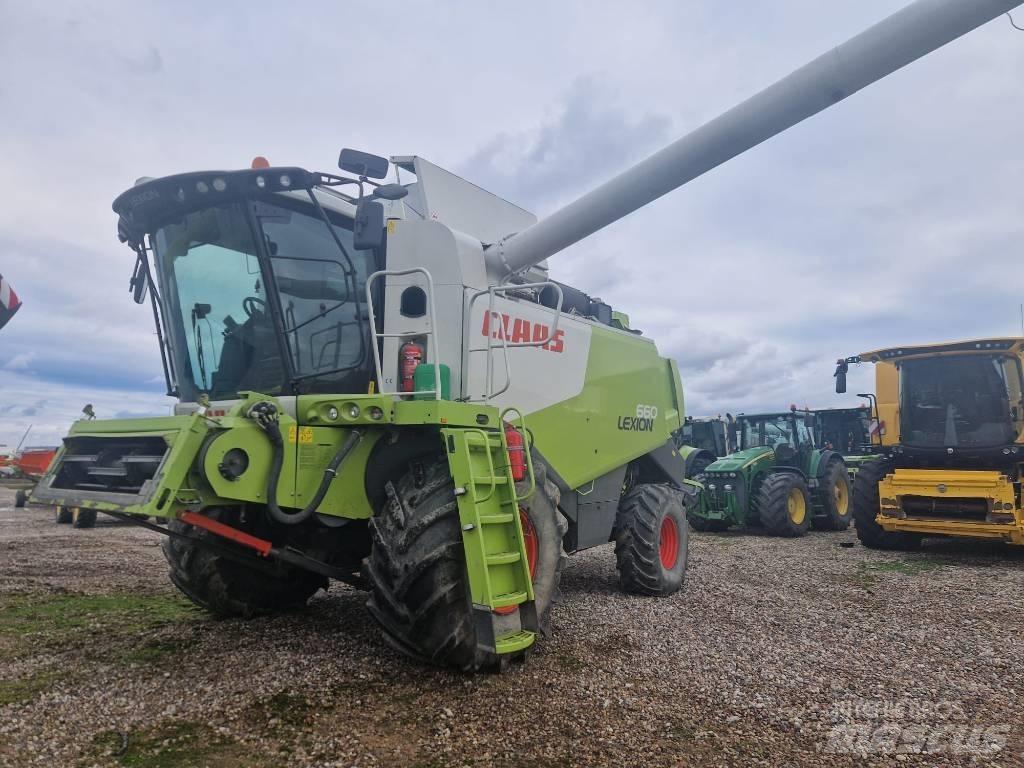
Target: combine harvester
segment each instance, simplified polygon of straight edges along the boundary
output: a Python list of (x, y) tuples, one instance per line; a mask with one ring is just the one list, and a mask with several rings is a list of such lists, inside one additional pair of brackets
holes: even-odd
[(393, 157), (392, 163), (415, 182), (382, 184), (391, 164), (382, 158), (344, 149), (339, 166), (353, 178), (255, 162), (252, 170), (189, 173), (141, 182), (115, 200), (120, 237), (137, 255), (132, 285), (137, 303), (151, 295), (169, 391), (180, 399), (176, 416), (156, 419), (76, 422), (35, 497), (53, 504), (169, 519), (165, 549), (174, 583), (191, 599), (218, 614), (249, 616), (301, 606), (331, 578), (370, 588), (369, 609), (393, 646), (413, 657), (467, 671), (498, 668), (527, 653), (546, 624), (566, 553), (614, 541), (621, 583), (630, 592), (667, 596), (682, 586), (687, 554), (686, 510), (697, 498), (671, 436), (683, 423), (682, 390), (676, 366), (607, 305), (549, 278), (545, 259), (696, 177), (1019, 4), (1005, 0), (920, 0), (809, 64), (542, 221), (418, 157)]
[(876, 375), (876, 404), (882, 455), (862, 464), (853, 485), (853, 516), (858, 537), (865, 546), (880, 549), (909, 550), (918, 548), (924, 536), (973, 537), (1024, 545), (1024, 509), (1020, 491), (1024, 456), (1024, 338), (998, 338), (878, 350), (839, 360), (836, 372), (836, 392), (846, 392), (846, 378), (850, 363), (874, 363)]

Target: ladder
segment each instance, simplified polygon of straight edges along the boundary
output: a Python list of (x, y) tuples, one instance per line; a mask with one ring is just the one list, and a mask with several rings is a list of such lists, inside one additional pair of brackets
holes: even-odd
[[(532, 645), (538, 632), (533, 590), (519, 513), (519, 503), (534, 491), (533, 463), (527, 458), (527, 490), (522, 495), (518, 494), (509, 463), (504, 431), (469, 428), (450, 428), (441, 430), (448, 448), (449, 465), (455, 484), (474, 616), (480, 641), (487, 649), (499, 654), (515, 653)], [(518, 611), (519, 626), (503, 619)]]

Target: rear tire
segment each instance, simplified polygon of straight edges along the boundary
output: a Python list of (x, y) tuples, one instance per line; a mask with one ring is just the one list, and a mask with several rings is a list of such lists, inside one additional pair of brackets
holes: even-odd
[(792, 472), (773, 472), (764, 479), (758, 491), (758, 508), (762, 524), (769, 534), (786, 537), (797, 537), (805, 535), (810, 528), (812, 512), (808, 487), (802, 476)]
[[(431, 457), (413, 463), (397, 481), (389, 484), (387, 497), (370, 523), (372, 549), (363, 574), (373, 587), (367, 606), (390, 644), (402, 653), (419, 660), (468, 672), (500, 669), (508, 655), (499, 656), (480, 647), (468, 581), (460, 520), (448, 459)], [(536, 556), (533, 569), (535, 607), (541, 631), (548, 630), (551, 604), (558, 593), (561, 571), (567, 559), (561, 543), (568, 525), (557, 510), (558, 488), (547, 481), (544, 466), (535, 464), (537, 491), (522, 504), (521, 513), (527, 516), (536, 534)]]
[(654, 596), (667, 596), (679, 590), (683, 585), (688, 556), (688, 533), (686, 511), (680, 493), (668, 485), (644, 483), (637, 486), (621, 498), (616, 522), (615, 551), (621, 586), (626, 592)]
[(24, 508), (27, 503), (28, 495), (26, 491), (22, 489), (16, 490), (15, 499), (15, 508)]
[(97, 511), (92, 509), (80, 508), (74, 508), (72, 511), (72, 527), (79, 529), (94, 528), (97, 517)]
[(60, 506), (56, 508), (55, 521), (56, 524), (70, 524), (73, 520), (73, 514), (72, 510), (64, 506)]
[[(326, 577), (286, 566), (279, 577), (230, 559), (185, 540), (171, 536), (162, 543), (162, 550), (171, 567), (170, 579), (179, 590), (193, 602), (220, 617), (239, 617), (248, 618), (299, 609), (319, 590), (328, 586)], [(168, 529), (173, 533), (182, 533), (202, 539), (212, 539), (222, 546), (231, 546), (226, 540), (177, 520), (169, 520)], [(238, 528), (229, 510), (206, 510), (205, 515)]]
[(848, 529), (852, 519), (852, 506), (849, 476), (844, 462), (836, 459), (830, 461), (822, 478), (818, 491), (823, 507), (823, 516), (814, 519), (814, 527), (821, 530), (840, 531)]
[(874, 549), (897, 551), (911, 551), (920, 548), (923, 537), (919, 534), (885, 531), (876, 521), (880, 507), (879, 484), (891, 469), (890, 463), (883, 459), (864, 463), (856, 475), (853, 487), (853, 516), (857, 537), (864, 546)]

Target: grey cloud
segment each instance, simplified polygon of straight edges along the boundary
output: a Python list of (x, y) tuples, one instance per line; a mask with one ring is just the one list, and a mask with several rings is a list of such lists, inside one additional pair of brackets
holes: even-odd
[(605, 179), (663, 143), (671, 125), (671, 119), (667, 115), (647, 113), (637, 116), (617, 105), (613, 89), (600, 85), (593, 76), (579, 78), (572, 83), (562, 99), (556, 114), (547, 117), (541, 125), (516, 132), (500, 132), (461, 164), (460, 172), (482, 186), (521, 205), (542, 208), (572, 192), (579, 191)]

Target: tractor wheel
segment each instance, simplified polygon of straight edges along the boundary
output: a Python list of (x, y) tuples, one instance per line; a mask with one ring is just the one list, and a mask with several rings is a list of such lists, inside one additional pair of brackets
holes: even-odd
[(811, 508), (809, 491), (805, 480), (798, 474), (791, 472), (773, 472), (766, 477), (759, 488), (758, 506), (761, 522), (768, 533), (779, 536), (792, 537), (802, 536), (807, 533), (811, 522)]
[(645, 483), (637, 486), (621, 499), (616, 522), (615, 551), (620, 583), (626, 592), (656, 596), (670, 595), (679, 590), (683, 584), (688, 556), (688, 534), (686, 510), (679, 493), (668, 485)]
[[(319, 589), (328, 587), (327, 579), (323, 576), (299, 569), (285, 567), (279, 575), (251, 567), (183, 539), (169, 535), (161, 546), (170, 567), (170, 580), (189, 599), (217, 616), (248, 618), (302, 608)], [(222, 547), (231, 545), (206, 531), (172, 519), (168, 524), (169, 531), (204, 539), (215, 539)], [(205, 511), (210, 518), (239, 527), (238, 519), (227, 509)]]
[(848, 472), (843, 462), (838, 460), (832, 460), (827, 467), (819, 487), (819, 492), (824, 514), (814, 521), (814, 526), (820, 530), (840, 531), (845, 530), (849, 527), (852, 517), (851, 489)]
[(880, 507), (879, 484), (890, 470), (890, 465), (884, 459), (864, 463), (857, 474), (853, 486), (853, 517), (857, 536), (863, 545), (870, 548), (884, 550), (914, 550), (919, 548), (923, 537), (919, 534), (885, 531), (876, 521)]
[[(363, 571), (372, 588), (367, 606), (392, 647), (413, 658), (467, 672), (499, 669), (506, 659), (480, 649), (471, 600), (454, 485), (447, 460), (443, 457), (418, 460), (395, 482), (388, 484), (387, 498), (370, 522), (372, 549)], [(534, 586), (536, 614), (542, 631), (548, 631), (551, 603), (556, 596), (566, 558), (561, 541), (569, 525), (557, 510), (558, 489), (547, 480), (544, 466), (535, 464), (536, 492), (519, 508), (527, 557)]]
[(694, 514), (688, 514), (687, 519), (691, 527), (695, 530), (701, 532), (721, 532), (727, 530), (729, 526), (727, 522), (720, 520), (710, 520), (702, 518)]
[(70, 524), (73, 520), (73, 514), (72, 510), (64, 506), (59, 506), (56, 508), (55, 521), (56, 524)]
[(15, 508), (24, 508), (27, 503), (28, 495), (26, 491), (22, 489), (16, 490), (15, 499)]
[(97, 516), (96, 510), (75, 507), (72, 511), (72, 527), (82, 529), (95, 527)]

